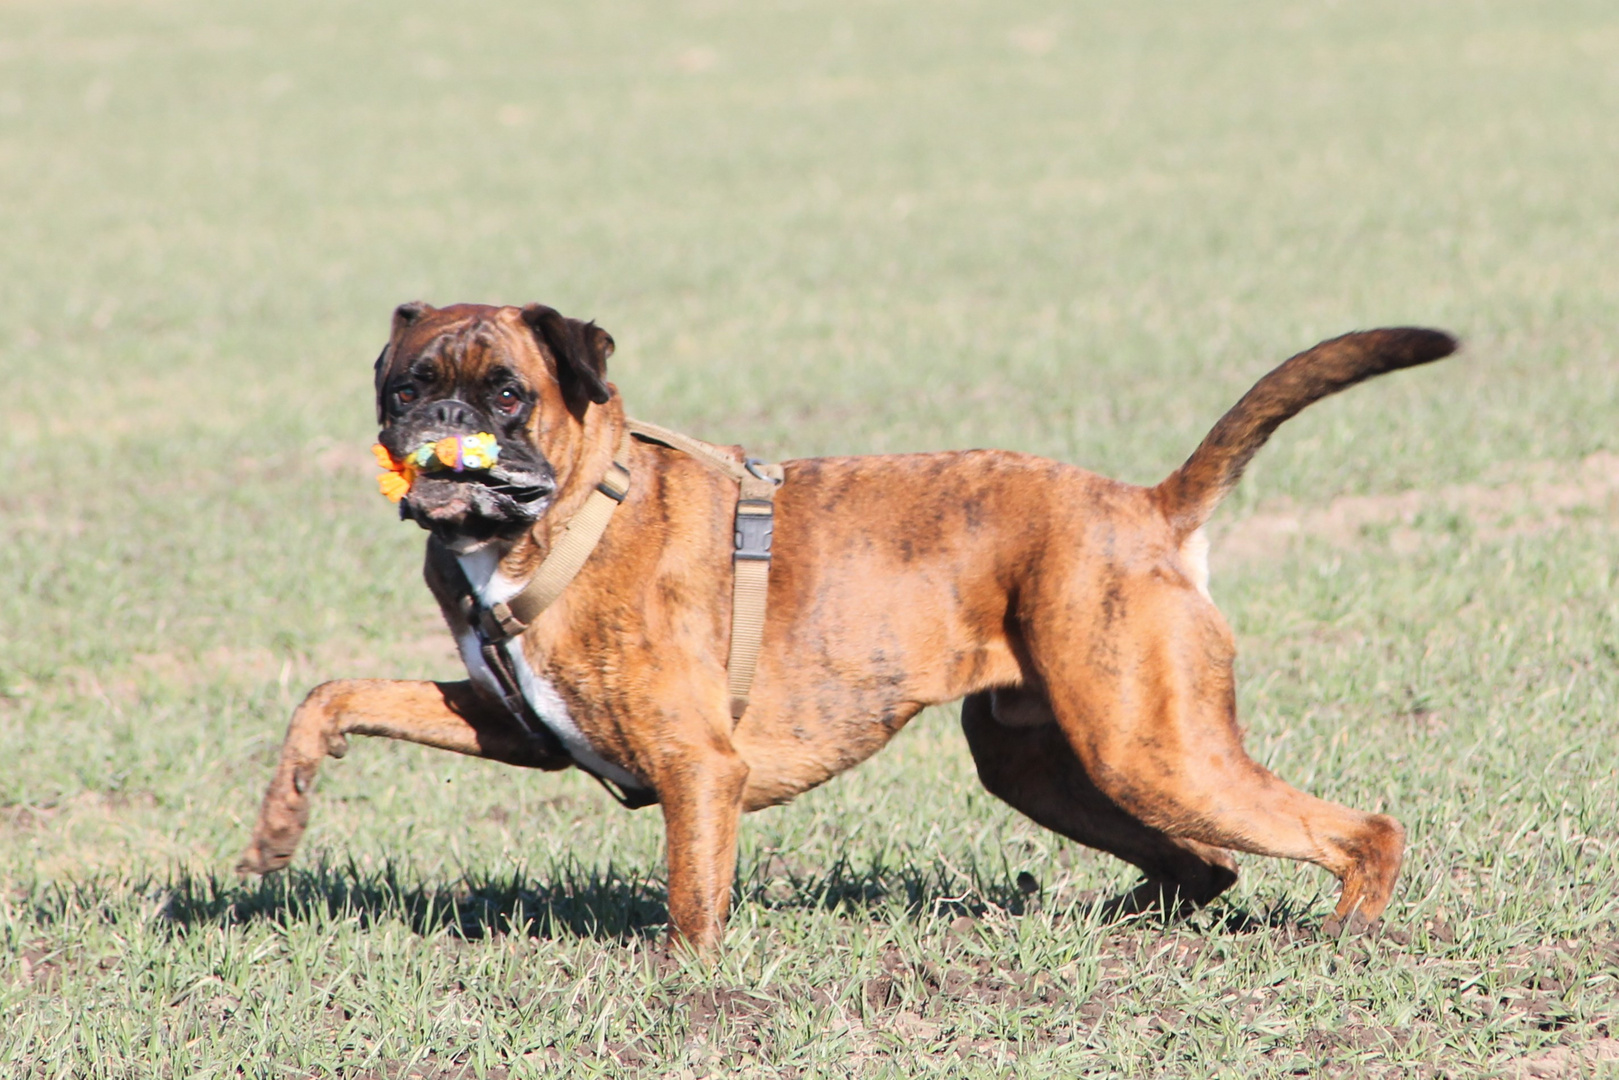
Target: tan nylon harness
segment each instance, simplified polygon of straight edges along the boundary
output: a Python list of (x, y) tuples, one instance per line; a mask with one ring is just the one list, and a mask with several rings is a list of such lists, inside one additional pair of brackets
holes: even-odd
[[(469, 584), (463, 588), (462, 612), (479, 634), (482, 654), (500, 683), (516, 720), (536, 735), (525, 717), (526, 703), (500, 646), (520, 636), (575, 578), (604, 533), (615, 510), (629, 492), (631, 474), (621, 460), (627, 458), (631, 437), (677, 449), (739, 485), (734, 531), (732, 629), (727, 669), (732, 722), (740, 720), (748, 705), (764, 631), (773, 526), (773, 498), (784, 477), (782, 466), (745, 458), (740, 463), (724, 449), (655, 425), (625, 418), (625, 433), (604, 476), (554, 542), (547, 556), (523, 590), (509, 601), (480, 608)], [(632, 791), (621, 794), (599, 777), (615, 797), (628, 806), (647, 805), (653, 798)]]
[(727, 667), (731, 717), (739, 721), (747, 708), (764, 631), (773, 530), (774, 497), (785, 476), (781, 466), (744, 457), (740, 464), (724, 449), (654, 425), (626, 418), (627, 432), (644, 441), (656, 442), (680, 451), (738, 484), (739, 492), (734, 525), (732, 631)]

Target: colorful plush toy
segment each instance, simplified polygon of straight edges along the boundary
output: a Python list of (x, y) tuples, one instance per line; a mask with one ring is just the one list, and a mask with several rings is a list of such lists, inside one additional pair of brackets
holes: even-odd
[(379, 466), (387, 471), (378, 477), (379, 491), (392, 502), (397, 503), (409, 492), (418, 473), (450, 469), (458, 473), (467, 470), (486, 470), (493, 467), (498, 458), (500, 448), (494, 435), (485, 431), (470, 436), (452, 436), (419, 446), (402, 459), (396, 457), (380, 443), (373, 444), (372, 450)]

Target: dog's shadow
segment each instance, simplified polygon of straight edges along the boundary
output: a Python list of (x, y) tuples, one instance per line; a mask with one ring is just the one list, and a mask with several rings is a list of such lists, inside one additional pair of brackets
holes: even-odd
[[(258, 923), (293, 924), (353, 919), (361, 928), (388, 921), (402, 922), (424, 937), (443, 935), (468, 940), (513, 934), (541, 939), (589, 939), (621, 942), (662, 937), (668, 922), (664, 880), (643, 870), (569, 862), (552, 868), (547, 880), (532, 880), (522, 868), (503, 875), (470, 870), (457, 881), (424, 880), (391, 862), (375, 868), (321, 861), (251, 881), (218, 875), (181, 872), (148, 888), (158, 901), (159, 918), (179, 933), (202, 927)], [(784, 911), (826, 911), (851, 920), (953, 924), (964, 917), (975, 920), (994, 910), (1020, 916), (1040, 901), (1008, 873), (961, 875), (953, 869), (913, 862), (888, 863), (879, 858), (861, 866), (841, 858), (829, 867), (801, 875), (766, 862), (742, 867), (732, 903)], [(1204, 912), (1197, 921), (1224, 933), (1250, 932), (1277, 923), (1277, 912), (1260, 920), (1234, 908)], [(1104, 898), (1099, 892), (1093, 900), (1068, 904), (1063, 920), (1109, 924), (1117, 920), (1097, 914)]]
[[(423, 936), (445, 934), (471, 940), (498, 935), (626, 941), (663, 935), (668, 922), (664, 880), (643, 870), (572, 862), (557, 865), (538, 881), (521, 869), (501, 875), (473, 869), (454, 881), (424, 879), (403, 867), (386, 863), (376, 868), (319, 861), (255, 880), (182, 872), (149, 886), (163, 921), (180, 932), (199, 927), (265, 922), (284, 924), (353, 919), (362, 927), (385, 921), (401, 921)], [(891, 921), (897, 916), (918, 923), (981, 916), (992, 908), (1021, 915), (1030, 899), (1008, 875), (974, 875), (967, 880), (944, 868), (909, 862), (890, 864), (879, 859), (860, 866), (842, 858), (829, 867), (801, 876), (764, 863), (741, 867), (732, 903), (775, 910), (832, 911), (845, 918)]]
[(521, 869), (504, 876), (476, 870), (464, 873), (459, 880), (425, 879), (391, 862), (375, 868), (321, 861), (245, 882), (234, 877), (180, 873), (152, 890), (160, 895), (160, 916), (179, 932), (198, 927), (257, 923), (292, 924), (352, 919), (363, 929), (382, 922), (402, 922), (424, 937), (443, 935), (470, 940), (513, 933), (538, 938), (589, 938), (620, 941), (657, 936), (668, 923), (663, 881), (610, 864), (594, 867), (573, 864), (556, 868), (549, 881), (532, 881)]

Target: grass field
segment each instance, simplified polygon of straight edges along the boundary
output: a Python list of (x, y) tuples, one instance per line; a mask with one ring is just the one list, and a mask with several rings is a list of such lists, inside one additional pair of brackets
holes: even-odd
[[(1619, 1076), (1619, 121), (1619, 12), (1609, 0), (1059, 4), (1055, 0), (590, 4), (12, 0), (0, 6), (0, 1075), (24, 1077), (1027, 1076)], [(1229, 898), (1186, 923), (1100, 923), (1095, 902), (1132, 882), (1123, 864), (1055, 839), (982, 792), (949, 710), (926, 714), (871, 764), (744, 824), (739, 896), (724, 958), (709, 972), (666, 953), (658, 811), (625, 814), (591, 783), (365, 740), (323, 772), (312, 830), (291, 872), (257, 883), (232, 876), (292, 704), (316, 681), (346, 675), (456, 677), (457, 663), (418, 573), (422, 533), (395, 520), (372, 486), (370, 367), (397, 302), (544, 301), (607, 326), (620, 344), (611, 372), (636, 415), (772, 457), (992, 445), (1037, 452), (1141, 483), (1159, 480), (1256, 377), (1293, 351), (1353, 327), (1418, 322), (1462, 333), (1464, 355), (1324, 403), (1284, 429), (1216, 520), (1213, 587), (1242, 647), (1240, 705), (1253, 755), (1308, 791), (1400, 817), (1412, 847), (1382, 938), (1321, 940), (1333, 884), (1316, 870), (1251, 857)]]

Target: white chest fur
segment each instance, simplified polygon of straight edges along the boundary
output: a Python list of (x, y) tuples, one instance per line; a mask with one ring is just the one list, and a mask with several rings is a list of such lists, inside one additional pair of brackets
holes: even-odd
[[(612, 781), (627, 789), (640, 789), (645, 785), (625, 770), (601, 757), (572, 717), (565, 703), (551, 682), (533, 670), (524, 653), (519, 639), (501, 645), (517, 677), (523, 696), (536, 716), (556, 735), (575, 762), (587, 770)], [(456, 557), (482, 606), (508, 601), (521, 590), (521, 583), (512, 581), (500, 573), (498, 554), (487, 549)], [(456, 642), (471, 680), (500, 696), (499, 684), (483, 658), (477, 633), (468, 630)]]

